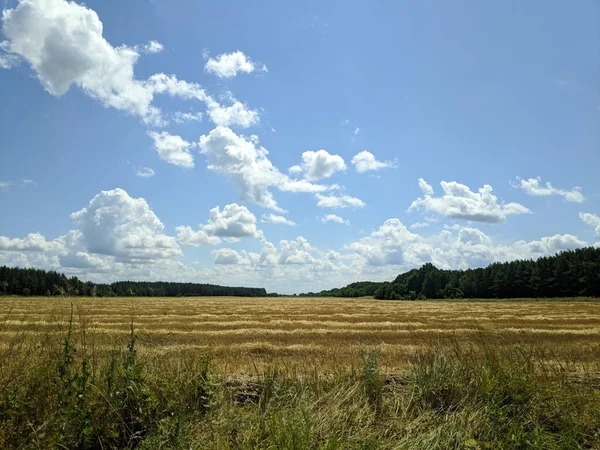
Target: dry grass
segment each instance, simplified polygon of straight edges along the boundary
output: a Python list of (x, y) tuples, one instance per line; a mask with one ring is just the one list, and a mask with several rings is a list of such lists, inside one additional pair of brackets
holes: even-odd
[(600, 361), (600, 302), (558, 301), (416, 302), (328, 298), (250, 298), (228, 297), (196, 298), (75, 298), (69, 299), (0, 297), (0, 353), (22, 340), (53, 340), (63, 335), (73, 302), (79, 327), (84, 330), (87, 346), (100, 353), (126, 345), (132, 321), (139, 339), (139, 349), (146, 357), (177, 361), (184, 354), (210, 352), (220, 373), (249, 374), (274, 364), (291, 369), (310, 366), (323, 369), (355, 365), (360, 348), (375, 348), (379, 350), (383, 370), (389, 373), (402, 371), (416, 351), (436, 346), (457, 343), (492, 342), (496, 345), (544, 348), (555, 362), (566, 361), (582, 366)]

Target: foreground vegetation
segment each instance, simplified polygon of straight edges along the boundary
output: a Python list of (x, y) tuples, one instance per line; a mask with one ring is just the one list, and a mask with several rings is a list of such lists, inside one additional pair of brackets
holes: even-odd
[(0, 448), (283, 449), (483, 449), (564, 448), (600, 448), (600, 304), (596, 302), (382, 302), (374, 300), (233, 298), (178, 298), (62, 299), (2, 297), (0, 307)]
[(600, 383), (597, 366), (581, 366), (553, 356), (540, 347), (500, 346), (491, 341), (477, 341), (467, 345), (433, 346), (414, 352), (406, 371), (399, 374), (383, 374), (376, 349), (362, 349), (352, 366), (324, 372), (308, 365), (292, 371), (275, 364), (248, 377), (227, 376), (215, 370), (209, 354), (198, 353), (167, 360), (138, 353), (139, 340), (132, 327), (127, 346), (106, 352), (96, 352), (84, 322), (71, 319), (63, 333), (35, 341), (16, 335), (0, 359), (0, 448), (93, 448), (338, 449), (357, 448), (366, 449), (535, 448), (545, 449), (598, 448), (600, 444)]

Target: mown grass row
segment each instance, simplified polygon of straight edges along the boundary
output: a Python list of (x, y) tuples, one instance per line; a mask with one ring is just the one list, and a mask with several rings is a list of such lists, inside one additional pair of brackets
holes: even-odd
[(541, 347), (500, 346), (487, 340), (426, 349), (415, 354), (405, 374), (383, 375), (375, 348), (360, 352), (355, 367), (322, 373), (314, 366), (260, 370), (250, 379), (228, 378), (215, 372), (209, 355), (199, 354), (173, 359), (142, 357), (138, 352), (138, 342), (133, 325), (127, 348), (97, 353), (83, 323), (75, 323), (72, 318), (61, 337), (32, 341), (25, 335), (17, 336), (0, 357), (0, 448), (52, 448), (87, 449), (131, 448), (152, 449), (170, 448), (229, 449), (447, 449), (456, 448), (549, 449), (600, 448), (600, 394), (599, 365), (579, 367), (554, 358)]

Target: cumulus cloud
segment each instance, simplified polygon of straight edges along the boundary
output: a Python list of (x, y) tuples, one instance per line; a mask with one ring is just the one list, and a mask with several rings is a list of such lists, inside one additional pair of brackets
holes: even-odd
[(10, 41), (4, 40), (6, 41), (0, 41), (0, 68), (5, 69), (10, 69), (14, 66), (18, 64), (19, 60), (18, 56), (10, 53), (9, 49), (10, 45)]
[(8, 41), (7, 47), (10, 52), (19, 56), (29, 63), (41, 83), (50, 94), (60, 96), (66, 93), (72, 84), (77, 85), (89, 95), (107, 105), (139, 116), (149, 123), (156, 123), (160, 121), (160, 111), (152, 105), (152, 92), (134, 78), (134, 70), (139, 54), (134, 48), (124, 46), (114, 47), (103, 37), (103, 25), (95, 11), (76, 3), (63, 0), (21, 0), (14, 9), (3, 10), (2, 29)]
[(189, 112), (183, 113), (185, 112), (175, 112), (173, 115), (173, 119), (176, 123), (181, 124), (189, 122), (198, 121), (198, 122), (202, 120), (203, 113), (199, 112), (195, 113)]
[(221, 239), (215, 236), (211, 236), (205, 231), (201, 229), (197, 230), (193, 230), (190, 226), (179, 226), (175, 228), (177, 235), (177, 240), (183, 244), (186, 245), (195, 247), (209, 245), (216, 245), (220, 243)]
[(0, 191), (8, 191), (11, 185), (11, 182), (7, 181), (0, 181)]
[(534, 196), (547, 196), (556, 195), (564, 197), (567, 201), (581, 203), (586, 199), (581, 192), (581, 188), (577, 186), (569, 190), (567, 190), (556, 188), (549, 182), (542, 184), (542, 180), (539, 176), (536, 178), (522, 179), (518, 177), (513, 185), (523, 190), (528, 194)]
[(585, 241), (568, 234), (551, 236), (532, 241), (519, 240), (511, 244), (495, 243), (493, 239), (477, 228), (456, 225), (442, 230), (441, 234), (425, 237), (410, 232), (396, 217), (388, 220), (378, 229), (369, 235), (345, 246), (344, 250), (358, 255), (361, 259), (353, 263), (359, 265), (364, 263), (366, 267), (399, 266), (396, 271), (403, 271), (430, 262), (443, 269), (461, 269), (484, 266), (494, 262), (501, 262), (519, 259), (533, 259), (554, 254), (559, 251), (578, 248), (586, 245)]
[(420, 239), (418, 235), (412, 233), (403, 225), (399, 219), (393, 218), (385, 221), (383, 225), (369, 236), (362, 238), (355, 242), (346, 246), (345, 249), (356, 253), (362, 256), (368, 265), (376, 266), (387, 265), (400, 265), (405, 263), (407, 259), (405, 255), (415, 243), (418, 243)]
[(350, 196), (346, 195), (336, 196), (328, 196), (320, 194), (316, 194), (316, 198), (318, 199), (317, 206), (325, 208), (341, 208), (352, 207), (357, 208), (364, 207), (365, 203), (361, 200), (355, 197)]
[(11, 239), (4, 236), (0, 236), (0, 251), (25, 251), (42, 252), (57, 251), (64, 248), (64, 243), (60, 240), (47, 241), (44, 236), (39, 233), (30, 233), (24, 239), (15, 238)]
[(353, 157), (351, 161), (355, 168), (358, 173), (363, 173), (369, 171), (376, 171), (384, 168), (388, 168), (395, 167), (395, 162), (387, 161), (385, 162), (377, 161), (374, 155), (365, 150), (360, 152)]
[(145, 178), (154, 176), (155, 175), (155, 171), (151, 168), (147, 167), (143, 167), (141, 168), (136, 170), (136, 176)]
[(34, 186), (38, 184), (33, 180), (31, 179), (24, 179), (21, 179), (21, 186), (23, 187)]
[(434, 190), (424, 179), (419, 179), (419, 184), (425, 196), (413, 201), (409, 208), (409, 211), (417, 209), (447, 217), (465, 220), (492, 223), (502, 223), (506, 221), (506, 217), (510, 215), (526, 214), (531, 212), (528, 208), (518, 203), (501, 203), (493, 193), (491, 185), (485, 185), (476, 192), (472, 192), (467, 186), (454, 181), (450, 182), (442, 181), (441, 186), (444, 193), (442, 197), (434, 197)]
[(21, 0), (15, 8), (3, 10), (2, 30), (7, 39), (0, 47), (0, 67), (9, 68), (15, 65), (16, 58), (21, 58), (30, 65), (45, 90), (56, 97), (66, 93), (72, 85), (76, 85), (88, 95), (103, 104), (142, 118), (144, 122), (156, 126), (166, 125), (161, 110), (152, 104), (155, 94), (165, 94), (186, 100), (195, 99), (205, 102), (210, 119), (221, 125), (248, 127), (258, 122), (259, 118), (257, 111), (251, 110), (235, 99), (231, 99), (231, 105), (225, 106), (216, 101), (195, 83), (189, 83), (163, 73), (154, 74), (146, 80), (135, 79), (134, 68), (141, 53), (155, 53), (162, 50), (162, 45), (154, 40), (145, 45), (129, 47), (124, 45), (114, 47), (103, 37), (103, 25), (95, 11), (77, 3), (64, 0)]
[(239, 252), (229, 248), (222, 248), (213, 251), (215, 258), (214, 260), (215, 264), (226, 265), (243, 265), (250, 264), (249, 257), (245, 251)]
[(427, 222), (418, 222), (414, 223), (409, 227), (413, 229), (424, 228), (428, 227), (430, 224)]
[(286, 217), (270, 213), (271, 214), (264, 214), (261, 219), (262, 222), (276, 224), (286, 225), (290, 226), (294, 226), (297, 224), (291, 220), (287, 219)]
[(220, 243), (222, 238), (231, 242), (235, 242), (245, 237), (259, 238), (263, 238), (263, 232), (257, 229), (257, 221), (255, 215), (249, 211), (246, 207), (234, 203), (225, 206), (222, 211), (217, 205), (209, 211), (209, 217), (207, 223), (199, 225), (199, 230), (194, 231), (190, 226), (182, 226), (176, 227), (177, 239), (184, 244), (192, 246), (211, 245), (216, 245)]
[(177, 135), (172, 135), (167, 132), (162, 132), (148, 131), (147, 134), (154, 140), (154, 147), (161, 159), (171, 164), (182, 167), (190, 168), (194, 167), (194, 158), (190, 151), (196, 144), (185, 140)]
[(260, 119), (258, 112), (256, 110), (248, 109), (247, 106), (235, 99), (231, 99), (231, 105), (227, 106), (223, 106), (210, 98), (207, 102), (208, 114), (209, 118), (217, 125), (228, 127), (236, 125), (245, 129), (258, 123)]
[(350, 225), (349, 221), (337, 215), (333, 214), (329, 214), (322, 216), (320, 220), (324, 223), (331, 222), (348, 225)]
[(278, 264), (308, 264), (314, 262), (315, 258), (310, 253), (316, 250), (314, 248), (304, 237), (300, 236), (294, 240), (280, 240), (279, 247), (280, 253), (279, 255)]
[(159, 53), (163, 51), (164, 50), (164, 46), (160, 43), (154, 40), (150, 40), (147, 44), (140, 47), (138, 47), (141, 52), (150, 54)]
[(346, 170), (346, 165), (342, 157), (338, 155), (332, 155), (324, 150), (320, 150), (316, 151), (307, 151), (302, 153), (302, 161), (301, 165), (292, 166), (288, 170), (289, 173), (296, 175), (303, 174), (307, 180), (312, 181), (331, 177), (335, 172)]
[(132, 198), (121, 188), (108, 191), (102, 191), (92, 199), (87, 207), (71, 214), (71, 220), (78, 225), (82, 242), (87, 252), (118, 257), (126, 260), (139, 259), (154, 259), (169, 258), (182, 255), (181, 251), (174, 238), (164, 234), (164, 226), (143, 198)]
[[(580, 212), (579, 217), (584, 223), (593, 227), (595, 236), (600, 237), (600, 217), (597, 215), (589, 213)], [(600, 247), (600, 241), (595, 244), (598, 247)]]
[(224, 206), (222, 212), (218, 206), (209, 210), (209, 218), (207, 224), (201, 228), (210, 235), (237, 240), (244, 237), (250, 237), (259, 238), (263, 237), (262, 231), (258, 230), (257, 228), (255, 215), (249, 211), (246, 207), (235, 203)]
[(241, 193), (242, 200), (250, 201), (278, 212), (284, 211), (277, 203), (269, 189), (275, 187), (282, 191), (289, 192), (307, 192), (311, 193), (322, 192), (334, 187), (313, 184), (305, 180), (293, 180), (279, 171), (268, 158), (269, 152), (263, 147), (258, 144), (258, 137), (254, 135), (247, 137), (238, 135), (229, 128), (218, 126), (207, 134), (200, 137), (199, 149), (201, 153), (207, 156), (209, 169), (224, 176), (237, 185)]
[(266, 66), (259, 67), (248, 57), (242, 52), (240, 50), (230, 53), (224, 53), (219, 55), (215, 58), (209, 58), (205, 65), (205, 71), (221, 78), (230, 78), (234, 77), (239, 73), (251, 73), (257, 70), (266, 72), (268, 71)]

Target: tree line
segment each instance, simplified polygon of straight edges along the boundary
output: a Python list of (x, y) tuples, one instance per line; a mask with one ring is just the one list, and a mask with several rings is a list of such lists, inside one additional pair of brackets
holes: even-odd
[(164, 297), (187, 296), (246, 296), (250, 297), (267, 296), (265, 288), (232, 287), (209, 284), (170, 282), (121, 281), (108, 284), (96, 283), (81, 280), (74, 276), (70, 278), (63, 274), (53, 271), (29, 268), (14, 268), (4, 266), (0, 268), (0, 295), (71, 296), (79, 295), (84, 296), (110, 297), (117, 296), (157, 296)]
[(461, 270), (442, 270), (429, 263), (399, 275), (391, 282), (357, 282), (342, 288), (313, 293), (301, 294), (307, 296), (323, 296), (350, 297), (373, 296), (378, 299), (401, 300), (456, 298), (546, 298), (587, 296), (600, 298), (600, 248), (589, 247), (575, 250), (564, 251), (552, 256), (540, 258), (536, 260), (520, 260), (502, 263), (493, 263), (484, 268)]

